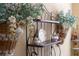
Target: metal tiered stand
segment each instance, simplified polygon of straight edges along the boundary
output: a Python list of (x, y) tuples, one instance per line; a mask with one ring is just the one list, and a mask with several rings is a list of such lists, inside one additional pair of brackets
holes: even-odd
[[(62, 42), (60, 40), (55, 42), (51, 42), (53, 41), (51, 39), (47, 40), (44, 42), (38, 44), (28, 43), (29, 40), (27, 34), (26, 37), (26, 55), (28, 56), (30, 51), (29, 47), (33, 47), (31, 49), (32, 51), (30, 55), (33, 56), (39, 56), (39, 52), (42, 57), (44, 55), (45, 57), (45, 52), (48, 52), (44, 50), (42, 49), (46, 47), (49, 48), (50, 48), (50, 52), (48, 53), (51, 54), (47, 56), (51, 56), (50, 55), (52, 56), (52, 48), (54, 51), (55, 56), (56, 55), (55, 51), (56, 52), (54, 48), (52, 47), (55, 45), (60, 45), (58, 44)], [(39, 26), (38, 23), (41, 23), (41, 28), (45, 26), (42, 26), (42, 24), (48, 24), (48, 23), (52, 25), (53, 24), (59, 24), (59, 22), (57, 21), (49, 20), (45, 20), (36, 19), (32, 20), (36, 23), (36, 28), (37, 30)], [(37, 47), (37, 51), (35, 50)], [(42, 54), (43, 52), (44, 51), (44, 54)], [(61, 55), (61, 50), (60, 53)], [(50, 29), (52, 30), (52, 28)], [(50, 32), (52, 33), (52, 31)], [(51, 35), (52, 35), (53, 34), (51, 34)], [(59, 49), (60, 49), (60, 48), (59, 47)], [(40, 50), (39, 51), (39, 49), (40, 49)]]

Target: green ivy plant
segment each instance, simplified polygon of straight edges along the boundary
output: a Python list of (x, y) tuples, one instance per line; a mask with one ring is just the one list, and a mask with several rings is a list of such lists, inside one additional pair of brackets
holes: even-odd
[(43, 8), (43, 4), (37, 3), (39, 4), (26, 3), (1, 3), (0, 6), (0, 21), (7, 20), (11, 15), (16, 17), (17, 20), (26, 20), (27, 18), (27, 17), (31, 16), (33, 18), (37, 18), (37, 16), (42, 15), (42, 13), (44, 9)]
[(72, 27), (77, 18), (78, 17), (73, 16), (70, 12), (69, 10), (65, 15), (63, 11), (61, 11), (58, 15), (58, 21), (63, 25), (67, 27)]

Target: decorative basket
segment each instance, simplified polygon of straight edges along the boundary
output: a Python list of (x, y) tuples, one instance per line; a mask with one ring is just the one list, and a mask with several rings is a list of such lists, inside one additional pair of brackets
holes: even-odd
[[(17, 40), (16, 41), (16, 36), (11, 35), (10, 31), (9, 30), (9, 24), (8, 24), (6, 22), (0, 23), (0, 55), (5, 55), (13, 53), (10, 51), (13, 51), (15, 48)], [(6, 54), (6, 52), (7, 52), (7, 53)]]
[(6, 51), (10, 53), (11, 50), (15, 49), (16, 41), (17, 40), (0, 40), (0, 52), (2, 52)]
[[(4, 22), (0, 22), (0, 55), (5, 55), (13, 53), (12, 51), (15, 49), (16, 43), (17, 42), (16, 37), (16, 31), (15, 27), (11, 26), (13, 25), (16, 25), (16, 23), (13, 23), (9, 21), (2, 21)], [(14, 31), (12, 30), (10, 29), (14, 29)], [(15, 35), (12, 34), (15, 33)], [(12, 18), (12, 20), (13, 20), (13, 19)]]
[(57, 24), (56, 27), (56, 31), (59, 35), (59, 40), (62, 42), (59, 44), (63, 44), (64, 42), (64, 41), (66, 34), (64, 31), (64, 29), (62, 25), (61, 24)]
[(8, 29), (9, 25), (9, 23), (8, 25), (6, 21), (2, 22), (0, 22), (0, 33), (3, 34), (9, 34), (9, 27)]

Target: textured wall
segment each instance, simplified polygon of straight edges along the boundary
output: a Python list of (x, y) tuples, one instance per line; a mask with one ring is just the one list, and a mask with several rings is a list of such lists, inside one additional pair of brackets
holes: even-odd
[[(74, 25), (75, 25), (75, 29), (73, 29), (74, 32), (78, 32), (77, 33), (79, 36), (79, 3), (72, 3), (72, 14), (77, 17), (78, 17), (78, 19), (76, 19), (76, 21)], [(76, 51), (72, 50), (71, 51), (73, 56), (74, 54), (72, 53)], [(72, 44), (73, 47), (71, 48), (76, 47), (74, 46), (76, 45)]]
[[(72, 14), (77, 17), (79, 18), (79, 3), (72, 3)], [(76, 26), (77, 29), (76, 30), (79, 34), (79, 19), (75, 19), (77, 20), (75, 25), (77, 25), (77, 28)]]
[(24, 29), (24, 33), (21, 33), (18, 39), (16, 47), (15, 52), (17, 56), (25, 56), (26, 54), (26, 42), (25, 44), (26, 36), (25, 38), (26, 34), (26, 31)]

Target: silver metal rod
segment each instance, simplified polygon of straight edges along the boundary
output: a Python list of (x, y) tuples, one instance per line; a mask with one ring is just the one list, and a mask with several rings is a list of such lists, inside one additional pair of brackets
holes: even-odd
[(35, 19), (33, 20), (37, 22), (48, 23), (57, 24), (61, 23), (59, 21), (47, 20), (46, 20)]

